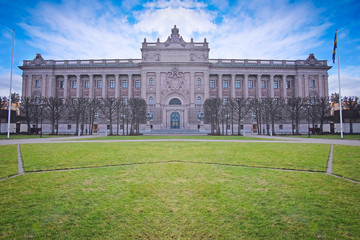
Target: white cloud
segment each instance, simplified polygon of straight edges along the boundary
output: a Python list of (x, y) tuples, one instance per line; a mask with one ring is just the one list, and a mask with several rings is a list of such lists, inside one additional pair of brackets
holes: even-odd
[[(342, 96), (360, 96), (360, 66), (349, 66), (343, 69), (340, 69), (341, 91)], [(329, 75), (329, 93), (339, 92), (337, 69), (336, 70), (336, 74), (332, 75)]]
[[(145, 9), (132, 13), (137, 22), (132, 25), (127, 20), (127, 15), (123, 14), (121, 9), (109, 2), (102, 3), (96, 0), (88, 1), (66, 1), (61, 5), (53, 3), (42, 3), (31, 11), (27, 21), (20, 24), (30, 36), (29, 44), (41, 50), (45, 58), (66, 59), (97, 58), (140, 58), (140, 48), (143, 38), (147, 37), (149, 41), (155, 41), (158, 36), (164, 42), (175, 24), (180, 29), (180, 33), (187, 42), (193, 36), (195, 41), (202, 41), (205, 36), (210, 44), (210, 58), (254, 58), (293, 59), (306, 58), (310, 50), (321, 44), (320, 39), (324, 31), (329, 27), (329, 23), (317, 21), (320, 13), (311, 5), (304, 3), (296, 3), (290, 4), (285, 1), (252, 1), (247, 4), (240, 2), (227, 9), (231, 11), (223, 15), (218, 11), (210, 11), (205, 3), (189, 0), (152, 1), (144, 4)], [(139, 1), (121, 3), (128, 8), (136, 5)], [(221, 23), (215, 23), (215, 19), (219, 16), (223, 19)], [(215, 0), (209, 3), (219, 7), (219, 1)], [(225, 8), (228, 3), (224, 2), (221, 8)]]
[[(10, 80), (10, 69), (5, 69), (1, 67), (0, 68), (0, 97), (5, 96), (9, 96)], [(22, 80), (22, 76), (13, 73), (12, 80), (12, 92), (19, 93), (21, 94)]]

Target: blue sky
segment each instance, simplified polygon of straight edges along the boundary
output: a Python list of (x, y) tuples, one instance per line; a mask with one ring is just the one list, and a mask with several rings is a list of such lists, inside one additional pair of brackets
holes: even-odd
[[(13, 78), (13, 92), (21, 92), (21, 72), (18, 68), (24, 60), (32, 60), (38, 52), (46, 59), (94, 59), (115, 58), (119, 59), (130, 58), (139, 59), (141, 55), (140, 50), (142, 41), (146, 37), (148, 41), (155, 41), (159, 37), (161, 41), (165, 41), (173, 25), (177, 25), (185, 41), (190, 41), (191, 37), (196, 41), (202, 41), (206, 37), (210, 47), (210, 58), (265, 59), (305, 59), (312, 52), (318, 60), (328, 60), (328, 65), (333, 66), (331, 56), (335, 29), (339, 30), (338, 40), (339, 42), (342, 94), (349, 96), (360, 96), (360, 0), (342, 1), (287, 1), (283, 0), (273, 1), (268, 0), (236, 1), (218, 0), (202, 1), (190, 0), (152, 1), (130, 0), (121, 1), (109, 0), (63, 0), (46, 1), (32, 0), (0, 0), (0, 96), (8, 95), (9, 88), (12, 38), (12, 29), (15, 29), (15, 44)], [(329, 72), (329, 93), (338, 92), (337, 77), (337, 63)]]

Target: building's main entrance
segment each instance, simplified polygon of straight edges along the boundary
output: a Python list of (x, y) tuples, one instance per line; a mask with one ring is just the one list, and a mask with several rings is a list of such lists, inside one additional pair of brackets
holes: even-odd
[(180, 114), (177, 112), (173, 112), (172, 114), (171, 112), (170, 119), (170, 128), (173, 129), (179, 129), (180, 127)]

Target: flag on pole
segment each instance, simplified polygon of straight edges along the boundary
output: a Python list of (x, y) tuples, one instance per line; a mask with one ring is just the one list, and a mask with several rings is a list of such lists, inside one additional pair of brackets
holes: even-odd
[(333, 63), (335, 63), (335, 56), (337, 45), (337, 33), (336, 31), (335, 35), (333, 48), (332, 57)]

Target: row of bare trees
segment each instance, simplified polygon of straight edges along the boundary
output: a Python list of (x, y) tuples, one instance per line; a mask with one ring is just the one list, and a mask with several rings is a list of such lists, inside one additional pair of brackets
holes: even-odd
[[(122, 128), (122, 135), (135, 135), (139, 134), (139, 124), (146, 122), (146, 112), (147, 106), (144, 99), (136, 98), (125, 99), (121, 98), (100, 98), (96, 99), (78, 98), (74, 98), (62, 99), (54, 97), (47, 98), (21, 97), (21, 113), (27, 124), (29, 134), (31, 131), (31, 123), (39, 129), (39, 123), (43, 120), (51, 124), (51, 134), (59, 134), (59, 122), (64, 123), (74, 123), (76, 128), (74, 133), (87, 134), (93, 134), (95, 121), (109, 126), (109, 135), (119, 134)], [(116, 123), (117, 128), (115, 133), (112, 125)]]
[(325, 119), (330, 113), (330, 102), (328, 97), (309, 97), (305, 98), (295, 97), (286, 99), (280, 98), (263, 98), (259, 99), (249, 98), (225, 98), (227, 99), (213, 98), (207, 99), (204, 104), (204, 119), (206, 123), (210, 123), (211, 127), (211, 134), (228, 135), (228, 129), (231, 129), (231, 134), (236, 134), (234, 130), (234, 124), (238, 125), (237, 134), (241, 136), (241, 123), (246, 120), (247, 122), (251, 121), (255, 121), (257, 125), (257, 132), (260, 135), (265, 133), (275, 135), (275, 123), (291, 122), (292, 130), (292, 134), (299, 134), (299, 125), (301, 120), (308, 119), (314, 128), (316, 123), (320, 123), (320, 132), (322, 132)]

